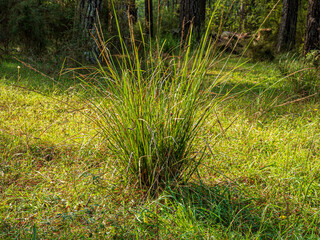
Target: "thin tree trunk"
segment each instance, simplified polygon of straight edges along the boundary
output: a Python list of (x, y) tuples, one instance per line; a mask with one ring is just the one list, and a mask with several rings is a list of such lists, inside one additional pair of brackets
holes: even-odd
[(251, 12), (251, 8), (255, 7), (254, 6), (254, 2), (253, 0), (251, 4), (249, 0), (241, 0), (240, 3), (240, 9), (239, 14), (240, 16), (239, 31), (242, 32), (246, 30), (248, 26), (247, 25), (247, 17), (250, 12)]
[(151, 35), (149, 36), (153, 37), (153, 7), (152, 0), (145, 0), (145, 18), (146, 30), (146, 34)]
[(239, 30), (241, 31), (245, 30), (244, 29), (246, 13), (244, 0), (241, 0), (240, 3), (240, 11), (239, 16), (240, 14), (240, 19)]
[(296, 33), (297, 18), (298, 14), (299, 0), (283, 0), (283, 5), (281, 21), (280, 25), (278, 42), (277, 47), (277, 51), (280, 52), (286, 50), (290, 50), (294, 47), (295, 43)]
[(135, 0), (128, 0), (128, 16), (130, 20), (131, 21), (133, 22), (131, 23), (135, 23), (137, 20), (137, 10)]
[(305, 37), (304, 50), (304, 55), (305, 55), (312, 50), (320, 50), (320, 0), (309, 0), (309, 4), (308, 11), (306, 29)]

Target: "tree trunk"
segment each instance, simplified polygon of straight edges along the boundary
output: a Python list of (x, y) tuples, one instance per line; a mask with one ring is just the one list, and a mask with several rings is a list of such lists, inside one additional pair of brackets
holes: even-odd
[(201, 27), (204, 21), (205, 21), (206, 5), (206, 0), (180, 0), (180, 31), (184, 39), (187, 37), (190, 32), (191, 26), (193, 25), (194, 32), (198, 33), (197, 34), (197, 38), (200, 39), (201, 33)]
[(320, 0), (309, 0), (309, 4), (308, 11), (306, 29), (305, 39), (304, 48), (304, 55), (305, 55), (312, 50), (320, 50)]
[(296, 34), (297, 18), (298, 14), (299, 0), (283, 0), (283, 5), (281, 21), (280, 25), (278, 42), (277, 47), (277, 51), (280, 52), (286, 50), (290, 50), (294, 47), (295, 43)]
[(240, 32), (244, 31), (245, 27), (246, 23), (245, 25), (246, 13), (246, 4), (245, 0), (241, 0), (240, 3), (240, 12), (239, 10), (240, 19), (239, 28)]
[(133, 22), (131, 23), (135, 23), (137, 20), (137, 10), (135, 0), (128, 0), (127, 7), (128, 5), (128, 16), (130, 20), (131, 21)]
[(81, 0), (80, 3), (80, 21), (83, 32), (82, 45), (84, 47), (85, 53), (84, 53), (86, 60), (92, 62), (92, 63), (96, 63), (99, 56), (99, 50), (97, 45), (96, 40), (98, 41), (98, 34), (96, 30), (96, 26), (98, 26), (98, 16), (100, 15), (102, 7), (102, 0)]
[(153, 37), (153, 9), (152, 0), (145, 0), (145, 18), (146, 30), (146, 34), (151, 35), (149, 36)]

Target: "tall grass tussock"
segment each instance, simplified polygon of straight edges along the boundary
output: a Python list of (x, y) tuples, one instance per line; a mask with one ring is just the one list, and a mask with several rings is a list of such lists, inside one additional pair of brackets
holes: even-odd
[(94, 74), (94, 79), (84, 78), (82, 80), (90, 91), (94, 91), (98, 96), (96, 101), (86, 99), (96, 115), (94, 120), (101, 130), (104, 137), (108, 142), (109, 148), (119, 165), (119, 169), (123, 169), (125, 181), (136, 180), (142, 188), (147, 189), (154, 193), (163, 190), (165, 186), (178, 183), (189, 179), (196, 169), (201, 159), (202, 154), (199, 148), (192, 147), (197, 143), (197, 134), (210, 112), (218, 102), (217, 97), (208, 102), (212, 88), (216, 85), (217, 81), (213, 81), (206, 89), (202, 88), (207, 73), (214, 61), (214, 53), (211, 42), (208, 38), (208, 30), (195, 50), (191, 51), (192, 32), (181, 47), (179, 56), (170, 56), (163, 54), (164, 42), (161, 46), (158, 41), (153, 46), (151, 40), (144, 37), (141, 30), (141, 42), (136, 41), (132, 32), (129, 43), (123, 39), (119, 29), (119, 39), (121, 47), (120, 57), (113, 57), (108, 49), (108, 43), (101, 38), (97, 41), (101, 53), (99, 57), (101, 61), (100, 67)]

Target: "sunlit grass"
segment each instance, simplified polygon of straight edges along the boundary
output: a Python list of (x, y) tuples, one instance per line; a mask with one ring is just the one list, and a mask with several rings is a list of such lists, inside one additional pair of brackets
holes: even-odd
[[(163, 239), (197, 239), (214, 237), (218, 239), (281, 239), (317, 239), (319, 234), (319, 187), (320, 167), (319, 162), (320, 108), (318, 99), (310, 98), (293, 102), (297, 97), (282, 81), (275, 85), (281, 77), (275, 66), (264, 63), (247, 63), (232, 73), (226, 83), (214, 89), (218, 92), (243, 92), (226, 100), (213, 112), (197, 134), (203, 141), (198, 142), (200, 150), (210, 145), (211, 152), (207, 151), (197, 173), (193, 176), (191, 183), (176, 190), (168, 189), (157, 199), (144, 199), (145, 194), (122, 182), (122, 177), (117, 175), (116, 158), (107, 149), (107, 143), (100, 138), (95, 127), (80, 111), (91, 114), (82, 102), (77, 100), (74, 93), (66, 93), (57, 89), (47, 88), (47, 95), (41, 95), (12, 85), (18, 85), (16, 68), (18, 63), (14, 61), (0, 65), (6, 73), (6, 81), (2, 75), (0, 86), (0, 239), (31, 238), (34, 234), (39, 238), (60, 239), (84, 238)], [(28, 88), (43, 90), (40, 83), (47, 81), (22, 66), (20, 84)], [(230, 59), (229, 70), (237, 59)], [(221, 66), (217, 66), (214, 73), (220, 72)], [(208, 74), (209, 79), (215, 76)]]

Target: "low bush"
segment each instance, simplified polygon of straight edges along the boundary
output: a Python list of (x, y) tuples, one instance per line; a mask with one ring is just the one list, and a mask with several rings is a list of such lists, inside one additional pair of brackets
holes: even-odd
[(256, 61), (270, 61), (274, 60), (275, 56), (275, 53), (274, 53), (272, 44), (264, 42), (262, 42), (255, 45), (251, 45), (248, 52), (248, 57), (249, 57)]

